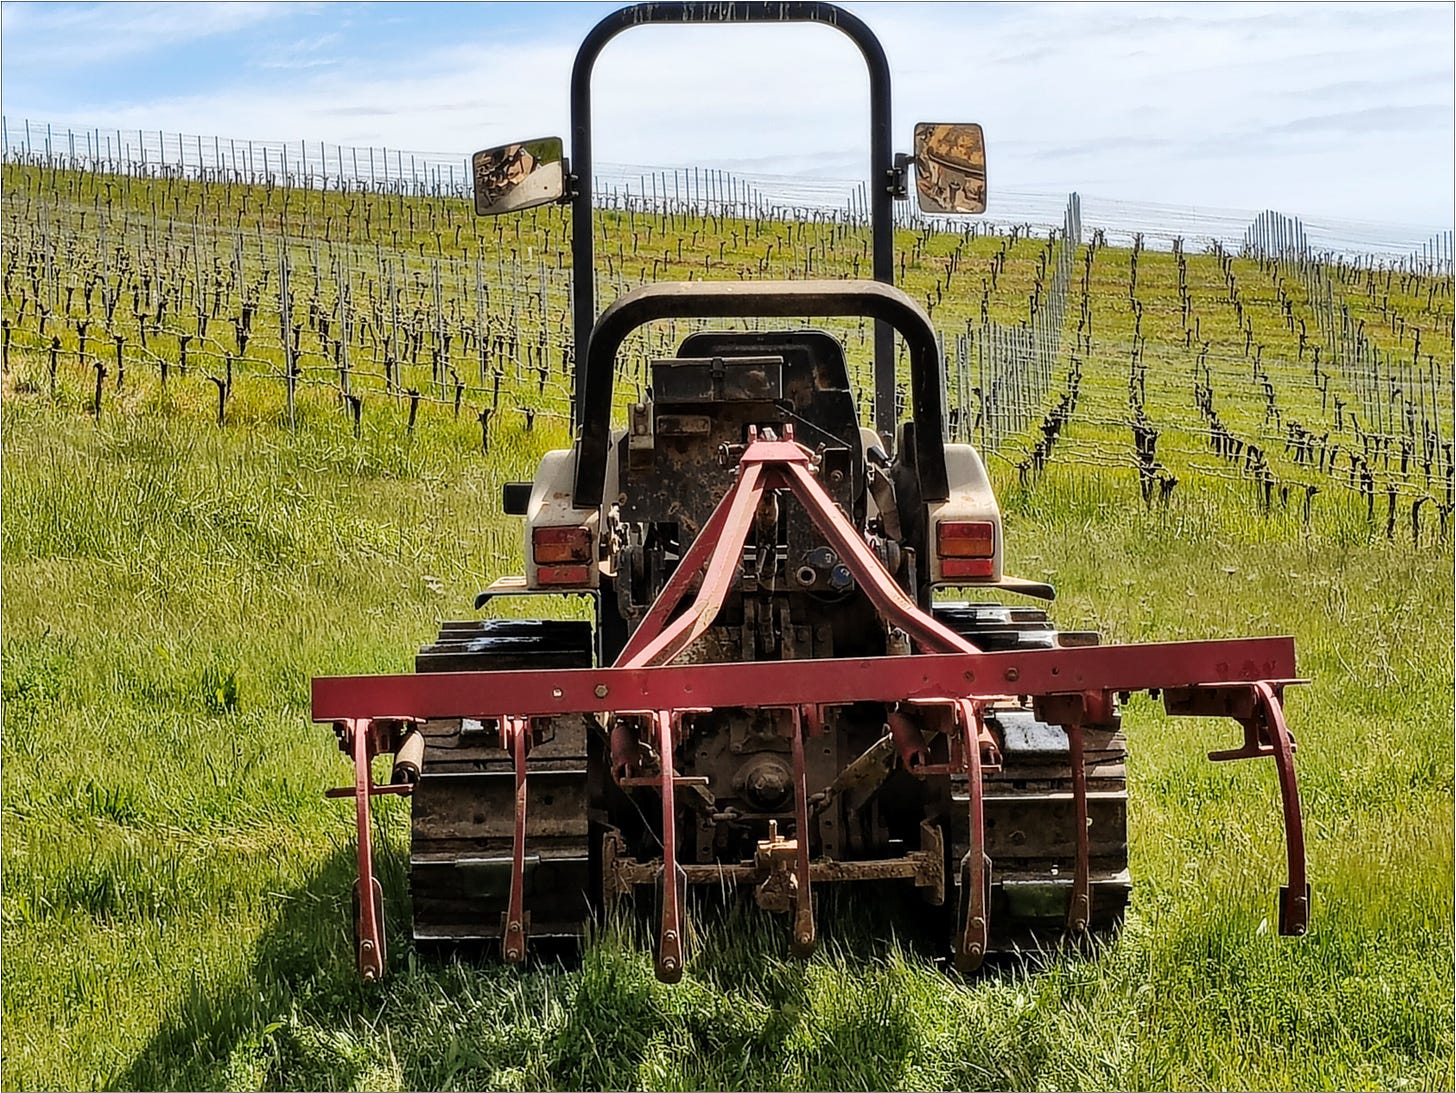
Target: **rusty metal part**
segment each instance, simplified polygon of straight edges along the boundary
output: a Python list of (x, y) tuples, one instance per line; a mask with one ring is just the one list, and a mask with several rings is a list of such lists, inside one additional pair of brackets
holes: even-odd
[(396, 750), (391, 779), (392, 784), (412, 786), (418, 782), (425, 749), (425, 738), (417, 726), (411, 725), (405, 732), (399, 745)]
[(944, 837), (940, 827), (928, 821), (923, 821), (920, 826), (921, 846), (919, 853), (923, 868), (914, 875), (916, 886), (926, 889), (925, 898), (930, 905), (940, 907), (946, 902), (947, 880), (945, 873), (946, 849)]
[[(936, 893), (944, 894), (944, 848), (938, 836), (926, 836), (922, 830), (923, 848), (897, 858), (866, 860), (813, 860), (809, 866), (810, 881), (815, 884), (907, 879), (929, 892), (928, 898), (933, 901)], [(627, 856), (618, 838), (610, 853), (603, 856), (603, 890), (608, 902), (632, 893), (634, 887), (654, 885), (662, 873), (662, 866), (659, 860), (640, 861)], [(719, 864), (681, 864), (678, 872), (690, 885), (757, 885), (773, 871), (756, 861)], [(780, 839), (780, 853), (797, 852), (793, 839)], [(793, 904), (785, 903), (780, 909), (787, 912)]]
[(373, 873), (369, 802), (371, 794), (371, 762), (375, 753), (374, 727), (372, 721), (354, 720), (349, 725), (355, 768), (355, 789), (358, 859), (358, 879), (357, 883), (358, 911), (356, 926), (357, 959), (361, 978), (368, 982), (383, 978), (385, 958), (382, 912), (382, 891)]
[[(410, 796), (413, 791), (413, 786), (405, 784), (381, 784), (375, 783), (370, 786), (368, 791), (370, 796)], [(357, 790), (353, 785), (344, 787), (329, 788), (324, 791), (324, 797), (332, 799), (351, 798), (356, 796)]]
[(603, 905), (609, 913), (614, 910), (621, 895), (631, 895), (632, 883), (622, 885), (619, 880), (626, 863), (632, 861), (627, 856), (625, 843), (619, 831), (615, 829), (608, 829), (602, 836), (600, 846), (602, 869), (601, 877)]
[(929, 752), (920, 729), (898, 710), (893, 710), (887, 713), (885, 728), (893, 740), (901, 761), (905, 767), (913, 772), (917, 768), (926, 766), (929, 762)]
[(640, 761), (640, 744), (631, 721), (625, 717), (618, 717), (613, 720), (609, 738), (613, 773), (618, 778), (629, 777), (635, 774)]
[(884, 782), (893, 768), (896, 754), (892, 737), (888, 733), (843, 768), (831, 784), (810, 800), (811, 815), (815, 815), (830, 808), (841, 798), (848, 800), (851, 808), (856, 807)]
[(790, 766), (778, 755), (770, 753), (759, 753), (750, 759), (740, 770), (734, 780), (737, 792), (759, 811), (773, 812), (780, 809), (791, 800), (794, 789), (794, 773)]
[(767, 838), (758, 842), (753, 867), (762, 878), (755, 889), (755, 900), (760, 908), (777, 913), (786, 913), (795, 905), (800, 878), (797, 872), (789, 870), (789, 864), (799, 856), (799, 838), (785, 838), (779, 835), (777, 821), (770, 819)]

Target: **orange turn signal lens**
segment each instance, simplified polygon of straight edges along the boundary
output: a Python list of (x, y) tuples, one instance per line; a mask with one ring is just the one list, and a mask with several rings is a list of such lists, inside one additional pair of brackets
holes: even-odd
[(972, 559), (991, 559), (995, 552), (995, 524), (990, 522), (954, 522), (948, 521), (937, 524), (937, 555), (943, 559), (953, 558)]

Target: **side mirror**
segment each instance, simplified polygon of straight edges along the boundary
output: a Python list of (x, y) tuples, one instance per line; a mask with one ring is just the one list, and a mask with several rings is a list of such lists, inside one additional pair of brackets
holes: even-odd
[(475, 212), (483, 216), (518, 211), (562, 200), (566, 186), (562, 139), (555, 137), (513, 143), (477, 152), (471, 157), (474, 186)]
[(987, 187), (983, 131), (979, 124), (939, 123), (919, 123), (914, 130), (915, 189), (918, 207), (922, 212), (946, 214), (976, 214), (985, 212)]

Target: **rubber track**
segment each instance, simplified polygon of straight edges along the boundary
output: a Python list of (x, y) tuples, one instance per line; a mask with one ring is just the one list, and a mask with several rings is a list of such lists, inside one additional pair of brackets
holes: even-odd
[[(426, 749), (419, 782), (412, 800), (411, 860), (410, 875), (416, 943), (446, 947), (499, 939), (508, 899), (514, 818), (514, 771), (500, 745), (497, 723), (452, 719), (425, 723)], [(529, 754), (525, 896), (531, 939), (579, 939), (591, 914), (587, 737), (583, 717), (552, 719), (549, 738), (534, 746)], [(437, 640), (419, 651), (415, 670), (423, 672), (590, 667), (593, 661), (591, 624), (550, 620), (488, 620), (445, 623)]]
[[(995, 711), (996, 728), (1005, 741), (1002, 770), (987, 773), (984, 780), (987, 852), (991, 860), (990, 950), (1003, 952), (1058, 940), (1066, 918), (1075, 864), (1075, 828), (1071, 770), (1064, 729), (1036, 721), (1029, 709)], [(1085, 730), (1084, 735), (1090, 829), (1091, 933), (1114, 932), (1122, 922), (1130, 893), (1127, 855), (1125, 738), (1122, 732)], [(986, 604), (936, 603), (934, 617), (984, 650), (1056, 647), (1056, 632), (1042, 609)], [(951, 877), (959, 884), (959, 864), (968, 847), (967, 798), (963, 781), (954, 790), (948, 850)], [(1090, 635), (1078, 635), (1079, 643), (1085, 643)]]

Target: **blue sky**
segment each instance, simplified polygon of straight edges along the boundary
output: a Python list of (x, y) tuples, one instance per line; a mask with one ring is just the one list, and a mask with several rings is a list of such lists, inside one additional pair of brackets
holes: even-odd
[[(894, 72), (896, 146), (907, 151), (916, 120), (979, 120), (986, 126), (993, 189), (1081, 192), (1132, 201), (1242, 209), (1276, 208), (1297, 215), (1438, 227), (1451, 225), (1453, 196), (1453, 9), (1449, 3), (1231, 5), (1227, 4), (850, 4), (882, 37)], [(614, 4), (269, 4), (5, 4), (0, 45), (0, 93), (6, 118), (275, 140), (317, 140), (461, 154), (499, 141), (567, 130), (567, 82), (576, 42)], [(648, 28), (627, 33), (607, 47), (596, 69), (596, 149), (601, 162), (732, 167), (746, 171), (857, 179), (867, 172), (867, 98), (862, 64), (850, 41), (824, 27)]]

